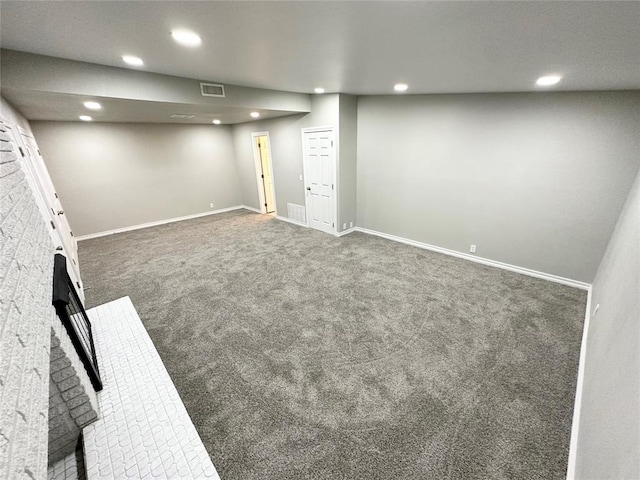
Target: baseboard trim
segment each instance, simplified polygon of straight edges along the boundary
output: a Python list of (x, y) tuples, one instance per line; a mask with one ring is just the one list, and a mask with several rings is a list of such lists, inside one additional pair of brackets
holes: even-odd
[(350, 228), (341, 232), (338, 232), (334, 234), (337, 237), (339, 237), (347, 235), (356, 231), (357, 231), (357, 227), (353, 227), (351, 228)]
[(245, 205), (243, 205), (239, 208), (242, 208), (259, 214), (263, 214), (262, 213), (259, 209)]
[(591, 285), (587, 283), (571, 279), (529, 269), (493, 260), (464, 253), (444, 248), (397, 236), (360, 227), (354, 227), (354, 230), (395, 241), (401, 243), (436, 252), (460, 258), (485, 265), (495, 267), (529, 276), (546, 280), (584, 290), (589, 290)]
[(240, 205), (239, 206), (235, 206), (211, 211), (195, 214), (178, 217), (131, 226), (90, 234), (75, 237), (77, 241), (81, 241), (105, 236), (137, 230), (171, 223), (198, 218), (206, 216), (218, 214), (245, 208), (250, 210), (250, 208)]
[(574, 404), (568, 461), (566, 480), (576, 480), (577, 453), (581, 411), (583, 386), (585, 373), (586, 355), (588, 335), (591, 317), (592, 292), (592, 288), (589, 288), (585, 315), (579, 361), (579, 367), (578, 371)]
[(276, 219), (286, 222), (303, 227), (308, 228), (308, 225), (305, 223), (299, 222), (290, 218), (277, 215), (276, 214)]

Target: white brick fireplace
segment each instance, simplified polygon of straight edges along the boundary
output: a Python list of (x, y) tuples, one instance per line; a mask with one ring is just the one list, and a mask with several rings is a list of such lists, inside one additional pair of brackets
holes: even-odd
[(82, 428), (98, 418), (97, 399), (89, 378), (52, 304), (53, 263), (55, 251), (49, 230), (50, 226), (43, 219), (39, 206), (23, 169), (17, 122), (24, 120), (3, 101), (0, 122), (0, 382), (1, 395), (0, 426), (0, 478), (46, 478), (48, 464), (74, 451)]

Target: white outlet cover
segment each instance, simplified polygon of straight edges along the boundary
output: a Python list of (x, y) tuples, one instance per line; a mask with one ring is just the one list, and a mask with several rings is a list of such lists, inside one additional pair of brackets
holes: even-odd
[(353, 228), (353, 223), (351, 220), (350, 224), (350, 228)]
[(299, 180), (302, 181), (303, 181), (303, 175), (299, 175)]

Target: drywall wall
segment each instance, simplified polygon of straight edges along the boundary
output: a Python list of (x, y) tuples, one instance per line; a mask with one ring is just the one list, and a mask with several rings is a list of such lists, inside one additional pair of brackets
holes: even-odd
[(200, 125), (99, 123), (65, 122), (32, 122), (33, 131), (75, 235), (79, 236), (236, 206), (242, 204), (230, 126)]
[(78, 108), (84, 100), (99, 99), (105, 109), (91, 113), (96, 120), (103, 121), (154, 122), (166, 123), (172, 113), (190, 113), (196, 117), (182, 121), (189, 123), (210, 123), (213, 118), (212, 112), (226, 124), (248, 119), (250, 110), (258, 110), (265, 116), (287, 115), (298, 112), (305, 113), (310, 112), (310, 100), (307, 94), (244, 87), (225, 84), (225, 97), (205, 97), (201, 96), (199, 80), (159, 74), (140, 70), (101, 65), (3, 49), (0, 52), (0, 65), (2, 73), (2, 92), (24, 115), (33, 120), (76, 121), (79, 113)]
[(462, 252), (468, 252), (471, 244), (476, 244), (478, 256), (589, 283), (593, 278), (640, 162), (640, 117), (640, 92), (544, 93), (358, 97), (357, 212), (359, 226)]
[(339, 94), (339, 130), (338, 181), (338, 231), (349, 229), (351, 222), (356, 226), (356, 203), (357, 181), (357, 96)]
[(232, 126), (243, 204), (258, 209), (259, 205), (256, 176), (255, 161), (250, 133), (268, 131), (270, 137), (277, 215), (287, 218), (287, 202), (305, 206), (305, 197), (304, 182), (299, 179), (303, 172), (302, 143), (301, 129), (319, 126), (333, 126), (337, 131), (339, 119), (338, 114), (339, 102), (337, 93), (325, 95), (314, 95), (311, 99), (311, 113), (304, 115), (297, 115), (281, 118), (235, 125)]
[(640, 479), (640, 173), (639, 173), (622, 212), (598, 270), (592, 288), (592, 312), (599, 306), (597, 313), (591, 317), (587, 341), (585, 371), (583, 386), (575, 479), (599, 478)]

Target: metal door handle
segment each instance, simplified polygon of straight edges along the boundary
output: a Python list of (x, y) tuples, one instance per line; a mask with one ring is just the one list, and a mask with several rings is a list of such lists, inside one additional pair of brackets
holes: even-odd
[(62, 210), (60, 210), (56, 213), (59, 215), (65, 214), (64, 213), (64, 211)]
[(305, 188), (309, 191), (311, 191), (311, 187), (309, 187)]

